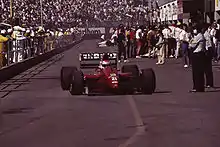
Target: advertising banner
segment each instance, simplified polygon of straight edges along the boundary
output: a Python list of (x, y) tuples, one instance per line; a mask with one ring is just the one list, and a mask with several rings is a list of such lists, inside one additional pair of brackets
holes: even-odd
[(86, 28), (78, 28), (78, 29), (81, 33), (90, 34), (105, 34), (105, 28), (103, 27), (99, 27), (101, 28), (98, 27), (96, 28), (88, 28), (86, 31)]

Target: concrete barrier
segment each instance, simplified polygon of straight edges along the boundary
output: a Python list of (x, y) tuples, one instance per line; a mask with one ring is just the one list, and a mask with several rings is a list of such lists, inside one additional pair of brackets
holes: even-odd
[(105, 33), (107, 34), (85, 34), (83, 38), (85, 40), (90, 40), (97, 39), (101, 39), (101, 36), (104, 35), (105, 35), (106, 40), (107, 39), (110, 39), (111, 35), (110, 33)]
[(27, 59), (21, 62), (13, 64), (9, 66), (5, 67), (1, 69), (0, 70), (0, 83), (1, 83), (19, 74), (36, 65), (42, 62), (47, 60), (55, 55), (63, 52), (71, 48), (75, 45), (81, 42), (84, 39), (79, 39), (71, 44), (61, 48), (57, 48), (51, 51), (41, 55)]
[(101, 39), (101, 35), (104, 35), (102, 34), (85, 34), (83, 37), (84, 40), (90, 40), (97, 39)]

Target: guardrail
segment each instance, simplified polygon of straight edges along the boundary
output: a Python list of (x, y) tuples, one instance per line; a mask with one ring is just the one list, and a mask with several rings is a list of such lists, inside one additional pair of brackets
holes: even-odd
[[(38, 54), (39, 53), (39, 49), (41, 49), (42, 45), (38, 47), (38, 43), (34, 40), (31, 45), (26, 38), (23, 42), (18, 42), (13, 45), (9, 40), (8, 45), (12, 45), (13, 48), (14, 46), (14, 51), (13, 49), (8, 51), (5, 55), (5, 60), (9, 63), (6, 63), (7, 65), (0, 69), (0, 83), (1, 83), (17, 75), (34, 66), (50, 58), (71, 48), (75, 45), (81, 42), (83, 37), (82, 34), (77, 34), (74, 36), (64, 36), (57, 38), (54, 42), (54, 48), (51, 50), (44, 50), (45, 52)], [(16, 62), (16, 58), (19, 59), (18, 62), (12, 63), (11, 62), (14, 58)]]
[(75, 35), (66, 35), (58, 37), (55, 37), (57, 38), (51, 36), (47, 37), (42, 36), (36, 37), (23, 37), (18, 39), (8, 40), (6, 44), (5, 45), (4, 51), (2, 53), (2, 63), (3, 67), (0, 67), (0, 69), (23, 61), (27, 59), (41, 55), (46, 53), (57, 48), (61, 48), (67, 46), (72, 43), (78, 38), (81, 37), (81, 34), (77, 34)]

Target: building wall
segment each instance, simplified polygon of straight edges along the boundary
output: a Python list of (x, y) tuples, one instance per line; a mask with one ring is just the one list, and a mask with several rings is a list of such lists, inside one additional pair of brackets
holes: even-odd
[(220, 18), (220, 0), (215, 0), (215, 15), (214, 16), (215, 20), (219, 20)]
[(176, 1), (177, 0), (160, 0), (158, 1), (160, 6), (164, 5), (171, 2)]
[(186, 20), (189, 19), (193, 22), (200, 23), (204, 22), (204, 0), (183, 0), (183, 12), (184, 18), (182, 18)]
[[(162, 22), (165, 21), (174, 21), (178, 20), (183, 22), (184, 23), (189, 23), (189, 21), (196, 22), (202, 22), (204, 21), (205, 3), (204, 1), (210, 1), (208, 0), (173, 0), (171, 2), (168, 0), (167, 1), (169, 1), (160, 6), (160, 17)], [(163, 2), (166, 2), (166, 0), (165, 1)]]
[(214, 18), (215, 6), (215, 1), (217, 0), (204, 0), (204, 17), (206, 18), (204, 18), (206, 22), (211, 23), (209, 22), (213, 22)]
[(171, 21), (178, 20), (178, 9), (177, 0), (174, 0), (174, 1), (167, 3), (161, 6), (160, 7), (160, 19), (162, 22), (167, 21)]

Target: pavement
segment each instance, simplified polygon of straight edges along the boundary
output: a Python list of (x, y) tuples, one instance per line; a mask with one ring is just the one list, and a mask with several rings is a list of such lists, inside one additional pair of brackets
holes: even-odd
[(156, 59), (132, 59), (129, 64), (137, 64), (141, 68), (153, 68), (156, 74), (157, 82), (156, 92), (152, 95), (99, 96), (72, 96), (67, 92), (62, 90), (60, 86), (60, 70), (62, 66), (79, 66), (77, 55), (81, 52), (86, 51), (94, 51), (115, 50), (115, 48), (97, 48), (96, 41), (92, 40), (86, 40), (71, 49), (48, 60), (1, 84), (0, 87), (0, 96), (1, 100), (0, 111), (0, 146), (3, 147), (220, 147), (220, 106), (220, 65), (217, 64), (213, 66), (216, 89), (209, 89), (204, 93), (191, 93), (187, 92), (192, 88), (191, 68), (183, 68), (181, 59), (171, 59), (167, 60), (165, 65), (156, 65)]

